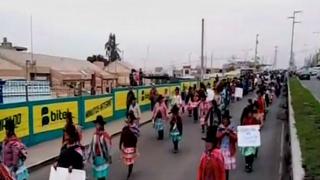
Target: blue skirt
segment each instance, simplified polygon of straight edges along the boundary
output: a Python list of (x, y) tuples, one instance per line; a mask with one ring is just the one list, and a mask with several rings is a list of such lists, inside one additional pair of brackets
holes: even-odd
[(164, 124), (162, 119), (160, 118), (159, 118), (155, 120), (155, 127), (154, 128), (158, 131), (164, 130)]
[(23, 164), (22, 164), (15, 173), (16, 175), (16, 180), (28, 180), (29, 178), (29, 174), (27, 169), (25, 165)]
[(99, 156), (97, 156), (94, 161), (93, 164), (93, 177), (97, 179), (102, 178), (107, 178), (109, 175), (109, 164), (107, 164), (105, 159), (103, 157)]
[(173, 142), (179, 141), (177, 142), (181, 141), (182, 138), (179, 131), (177, 130), (173, 130), (170, 132), (170, 136)]

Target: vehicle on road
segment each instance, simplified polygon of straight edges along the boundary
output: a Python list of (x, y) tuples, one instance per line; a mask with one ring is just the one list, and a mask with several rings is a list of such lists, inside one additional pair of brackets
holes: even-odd
[(311, 78), (310, 72), (307, 70), (305, 70), (301, 72), (298, 74), (300, 80), (310, 80)]
[(313, 76), (317, 76), (320, 71), (320, 67), (312, 67), (310, 70), (310, 75)]
[(318, 80), (320, 80), (320, 71), (319, 71), (316, 77), (317, 77)]

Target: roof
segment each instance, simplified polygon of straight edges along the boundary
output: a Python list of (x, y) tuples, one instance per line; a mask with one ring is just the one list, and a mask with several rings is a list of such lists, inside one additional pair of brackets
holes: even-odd
[(116, 61), (109, 63), (104, 69), (104, 70), (112, 73), (129, 74), (130, 74), (131, 70), (134, 67), (132, 66), (128, 63), (126, 63), (122, 61)]
[(0, 70), (22, 70), (22, 68), (16, 65), (5, 60), (1, 58), (0, 59)]
[[(33, 54), (33, 58), (36, 62), (36, 69), (47, 69), (47, 73), (50, 73), (50, 70), (54, 70), (54, 71), (68, 75), (68, 73), (73, 74), (79, 74), (79, 73), (86, 76), (91, 76), (91, 74), (95, 73), (99, 75), (103, 76), (103, 78), (116, 78), (115, 76), (103, 70), (97, 66), (85, 60), (75, 59), (74, 58), (62, 57), (48, 55), (38, 54)], [(15, 50), (0, 49), (0, 58), (2, 58), (8, 60), (21, 67), (25, 67), (25, 61), (31, 59), (31, 53), (14, 51)]]

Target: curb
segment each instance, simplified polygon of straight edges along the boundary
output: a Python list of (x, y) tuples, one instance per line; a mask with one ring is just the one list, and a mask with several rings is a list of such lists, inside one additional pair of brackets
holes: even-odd
[(293, 110), (291, 97), (291, 93), (289, 79), (288, 84), (288, 95), (289, 115), (289, 127), (291, 147), (292, 161), (292, 179), (295, 180), (301, 180), (303, 179), (305, 175), (305, 170), (304, 172), (302, 161), (302, 157), (299, 139), (298, 140), (297, 130), (295, 126), (294, 110)]
[[(41, 168), (42, 167), (53, 163), (57, 160), (58, 156), (52, 156), (54, 157), (50, 157), (47, 159), (38, 163), (33, 164), (28, 167), (29, 173), (31, 173)], [(121, 130), (111, 135), (111, 138), (113, 138), (121, 134)], [(140, 123), (140, 127), (147, 124), (151, 122), (153, 120), (147, 120), (147, 121)], [(85, 147), (88, 148), (89, 146), (89, 144), (86, 144)]]

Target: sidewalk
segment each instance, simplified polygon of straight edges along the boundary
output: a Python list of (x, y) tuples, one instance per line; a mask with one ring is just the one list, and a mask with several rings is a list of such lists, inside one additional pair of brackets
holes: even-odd
[[(61, 138), (58, 138), (53, 140), (41, 143), (37, 145), (29, 147), (28, 150), (28, 157), (25, 163), (28, 169), (29, 168), (36, 168), (37, 166), (41, 166), (41, 164), (43, 164), (56, 158), (59, 154), (61, 146)], [(125, 118), (121, 118), (123, 119), (113, 121), (105, 125), (106, 130), (109, 134), (113, 136), (119, 134), (125, 124)], [(94, 126), (93, 128), (86, 129), (82, 131), (83, 135), (83, 138), (82, 143), (87, 146), (90, 142), (93, 134), (95, 130)], [(147, 111), (143, 113), (142, 114), (140, 122), (141, 125), (149, 122), (151, 118), (152, 115), (150, 111)]]

